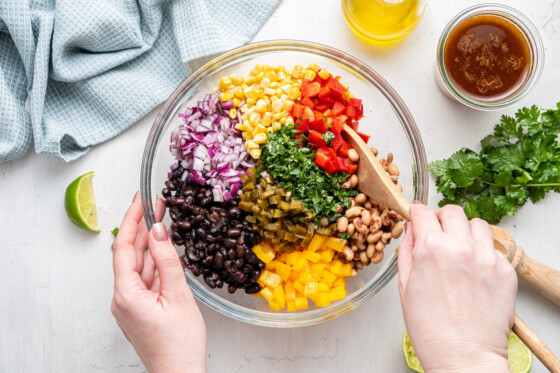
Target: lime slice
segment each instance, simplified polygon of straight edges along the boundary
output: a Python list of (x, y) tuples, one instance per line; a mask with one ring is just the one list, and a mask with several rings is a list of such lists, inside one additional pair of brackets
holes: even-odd
[(94, 173), (93, 171), (76, 178), (67, 188), (65, 194), (65, 206), (66, 212), (69, 218), (76, 226), (89, 231), (99, 232), (100, 230), (97, 220), (97, 215), (95, 197), (92, 180)]
[[(527, 373), (531, 371), (533, 360), (533, 356), (531, 352), (528, 348), (514, 333), (510, 331), (510, 335), (508, 339), (508, 362), (510, 367), (511, 373)], [(410, 340), (407, 331), (405, 331), (402, 341), (402, 349), (407, 366), (413, 371), (419, 373), (424, 373), (423, 369), (417, 357)]]

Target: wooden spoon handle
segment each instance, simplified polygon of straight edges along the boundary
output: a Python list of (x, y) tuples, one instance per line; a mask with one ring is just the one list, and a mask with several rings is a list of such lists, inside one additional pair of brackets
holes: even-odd
[(527, 346), (543, 364), (547, 368), (553, 373), (560, 373), (560, 361), (548, 347), (544, 343), (523, 321), (516, 313), (514, 320), (513, 331)]
[(560, 306), (560, 271), (556, 270), (528, 257), (523, 253), (516, 269), (519, 278), (523, 280), (546, 297), (556, 304)]

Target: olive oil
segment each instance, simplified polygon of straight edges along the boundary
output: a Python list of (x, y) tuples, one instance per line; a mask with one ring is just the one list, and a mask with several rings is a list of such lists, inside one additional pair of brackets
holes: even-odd
[(378, 44), (384, 44), (393, 42), (403, 38), (407, 35), (415, 28), (422, 18), (425, 8), (426, 0), (342, 0), (342, 7), (347, 23), (354, 33), (363, 38), (371, 42)]

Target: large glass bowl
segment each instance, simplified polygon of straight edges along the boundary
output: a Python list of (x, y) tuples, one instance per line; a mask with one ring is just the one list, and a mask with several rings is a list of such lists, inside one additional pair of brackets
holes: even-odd
[[(341, 75), (342, 81), (348, 83), (351, 91), (356, 97), (363, 99), (365, 117), (360, 122), (360, 131), (371, 135), (370, 145), (379, 149), (380, 156), (385, 157), (388, 152), (394, 153), (394, 162), (400, 169), (400, 181), (407, 199), (427, 201), (428, 179), (426, 159), (423, 144), (415, 122), (405, 104), (388, 83), (366, 64), (336, 49), (322, 45), (299, 41), (280, 40), (252, 44), (233, 50), (218, 57), (205, 65), (186, 79), (175, 91), (166, 102), (156, 118), (146, 143), (142, 164), (140, 189), (145, 220), (149, 230), (155, 221), (153, 208), (156, 196), (161, 196), (170, 166), (175, 161), (169, 151), (170, 134), (182, 121), (176, 114), (192, 106), (206, 94), (217, 88), (220, 77), (234, 73), (241, 74), (248, 73), (255, 64), (278, 64), (290, 67), (299, 64), (306, 66), (313, 62), (335, 75)], [(397, 241), (385, 248), (384, 260), (380, 264), (368, 266), (347, 283), (347, 297), (323, 308), (313, 306), (311, 301), (309, 309), (296, 312), (271, 311), (265, 300), (248, 295), (241, 290), (232, 295), (225, 289), (209, 289), (201, 277), (195, 277), (186, 269), (186, 278), (195, 296), (207, 306), (235, 319), (257, 325), (277, 327), (291, 327), (315, 324), (338, 316), (356, 307), (374, 295), (390, 281), (397, 271)], [(184, 251), (184, 247), (176, 247), (181, 256)], [(171, 218), (165, 217), (164, 222), (168, 226)]]

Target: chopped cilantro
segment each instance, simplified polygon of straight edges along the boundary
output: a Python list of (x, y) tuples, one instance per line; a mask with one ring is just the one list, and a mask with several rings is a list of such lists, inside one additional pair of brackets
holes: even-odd
[(335, 138), (335, 135), (331, 132), (327, 132), (322, 136), (323, 140), (325, 140), (329, 146), (331, 145), (331, 141)]
[(261, 159), (263, 164), (274, 179), (285, 188), (291, 190), (293, 198), (303, 201), (306, 207), (317, 214), (316, 218), (317, 222), (322, 216), (326, 216), (330, 221), (334, 221), (342, 214), (336, 210), (340, 207), (347, 208), (350, 203), (350, 197), (357, 195), (357, 190), (341, 188), (341, 184), (349, 178), (347, 173), (337, 172), (330, 175), (321, 169), (314, 163), (315, 155), (308, 146), (299, 147), (300, 142), (295, 140), (295, 131), (292, 125), (288, 125), (273, 133), (268, 134), (269, 139), (262, 152)]
[(445, 194), (439, 205), (454, 204), (463, 205), (467, 218), (479, 217), (491, 223), (498, 223), (504, 215), (514, 216), (520, 206), (530, 200), (534, 203), (544, 198), (546, 193), (551, 190), (560, 193), (560, 144), (557, 139), (560, 132), (560, 102), (556, 109), (544, 111), (535, 106), (520, 109), (514, 117), (502, 116), (500, 123), (495, 126), (494, 133), (481, 140), (482, 150), (478, 153), (468, 149), (462, 149), (453, 154), (450, 158), (429, 163), (429, 170), (435, 176), (438, 191)]
[(348, 232), (345, 232), (341, 233), (341, 238), (344, 240), (348, 240), (350, 238), (350, 234)]

